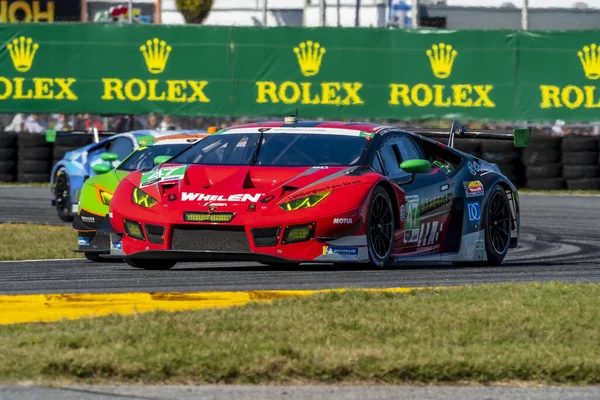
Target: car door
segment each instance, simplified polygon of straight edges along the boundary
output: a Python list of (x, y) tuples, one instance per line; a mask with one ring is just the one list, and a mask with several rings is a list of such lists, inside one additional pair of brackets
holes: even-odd
[(399, 166), (404, 161), (412, 159), (425, 159), (431, 161), (430, 157), (427, 153), (417, 142), (407, 135), (398, 134), (387, 138), (380, 147), (379, 152), (386, 176), (391, 180), (402, 187), (406, 194), (405, 203), (400, 209), (401, 226), (403, 227), (403, 243), (395, 243), (393, 253), (406, 255), (412, 253), (434, 253), (439, 251), (443, 239), (452, 201), (452, 195), (448, 178), (444, 171), (434, 166), (428, 173), (412, 174), (402, 170)]

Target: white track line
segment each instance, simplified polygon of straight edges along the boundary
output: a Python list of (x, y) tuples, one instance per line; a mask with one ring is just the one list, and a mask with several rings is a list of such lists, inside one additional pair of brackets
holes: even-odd
[(61, 261), (85, 261), (85, 259), (72, 258), (68, 258), (66, 259), (48, 259), (28, 260), (14, 260), (0, 261), (0, 263), (17, 263), (36, 262), (40, 262)]

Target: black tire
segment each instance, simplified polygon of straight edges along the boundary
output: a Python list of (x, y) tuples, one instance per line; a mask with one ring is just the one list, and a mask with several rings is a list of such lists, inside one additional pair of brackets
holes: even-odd
[(18, 167), (18, 173), (44, 173), (49, 174), (51, 171), (51, 166), (48, 161), (30, 160), (19, 160)]
[(600, 177), (600, 166), (596, 165), (565, 165), (563, 169), (563, 173), (562, 177), (566, 180), (575, 180), (587, 178), (595, 178)]
[(481, 154), (481, 158), (489, 162), (499, 164), (508, 164), (513, 163), (520, 160), (521, 154), (517, 151), (513, 151), (511, 152), (485, 152)]
[(176, 265), (177, 261), (165, 260), (135, 260), (129, 259), (125, 261), (129, 265), (133, 267), (148, 270), (167, 270), (172, 268)]
[(561, 160), (561, 152), (558, 150), (539, 150), (527, 148), (523, 149), (522, 159), (524, 166), (542, 166), (553, 163), (560, 162)]
[(13, 161), (0, 161), (0, 173), (3, 174), (10, 174), (14, 175), (16, 171), (16, 163)]
[(54, 161), (58, 161), (62, 159), (66, 153), (67, 152), (80, 148), (80, 147), (59, 146), (55, 145), (52, 152), (52, 157)]
[(587, 179), (571, 180), (567, 180), (566, 182), (568, 190), (600, 190), (600, 178), (585, 178)]
[(563, 137), (557, 136), (549, 136), (541, 134), (531, 135), (529, 144), (527, 148), (531, 149), (535, 149), (536, 151), (555, 150), (560, 150)]
[(91, 134), (58, 134), (54, 143), (55, 146), (63, 147), (78, 148), (83, 147), (93, 142), (93, 135)]
[(379, 268), (383, 268), (389, 257), (392, 251), (394, 228), (394, 209), (388, 192), (381, 186), (376, 186), (373, 191), (370, 199), (366, 224), (367, 228), (367, 242), (369, 257), (371, 264)]
[(72, 206), (70, 196), (70, 182), (68, 174), (64, 168), (59, 168), (55, 176), (55, 180), (54, 185), (55, 205), (58, 217), (65, 222), (72, 222), (74, 217), (72, 213)]
[(597, 137), (585, 136), (580, 136), (575, 135), (571, 136), (565, 136), (563, 140), (561, 145), (561, 149), (563, 153), (577, 152), (588, 152), (592, 151), (597, 152), (598, 150), (598, 144), (599, 142)]
[(7, 148), (0, 148), (0, 162), (3, 161), (15, 161), (16, 159), (17, 154), (15, 149)]
[(48, 147), (50, 143), (46, 142), (45, 135), (41, 134), (22, 133), (18, 135), (18, 148), (23, 148)]
[(16, 176), (12, 174), (0, 174), (0, 182), (14, 182), (16, 178)]
[(598, 165), (598, 153), (594, 151), (595, 152), (587, 151), (582, 152), (571, 152), (562, 154), (562, 161), (563, 165)]
[(562, 177), (562, 173), (563, 167), (561, 163), (555, 163), (544, 166), (527, 166), (525, 169), (525, 173), (527, 180), (535, 179), (539, 179), (558, 178)]
[(18, 173), (17, 176), (17, 181), (23, 183), (48, 183), (50, 178), (49, 173)]
[(17, 134), (15, 133), (3, 132), (5, 133), (0, 133), (0, 149), (15, 149), (17, 146)]
[(49, 161), (52, 154), (52, 149), (49, 147), (37, 147), (33, 148), (24, 148), (19, 150), (18, 154), (18, 158), (20, 161), (29, 160), (47, 160)]
[(468, 154), (475, 155), (475, 154), (479, 155), (481, 152), (481, 141), (476, 139), (471, 139), (455, 138), (454, 144), (454, 148), (459, 150)]
[(526, 186), (527, 189), (538, 190), (560, 190), (565, 189), (565, 183), (563, 178), (554, 178), (550, 179), (540, 179), (528, 180)]
[(500, 185), (496, 185), (489, 194), (487, 203), (484, 207), (482, 218), (483, 218), (482, 224), (485, 232), (485, 248), (487, 256), (487, 260), (486, 264), (492, 266), (497, 266), (502, 263), (509, 249), (511, 240), (511, 229), (512, 219), (509, 201), (506, 192)]
[(487, 140), (482, 142), (481, 147), (481, 154), (488, 153), (506, 153), (515, 151), (515, 147), (513, 141), (499, 140)]

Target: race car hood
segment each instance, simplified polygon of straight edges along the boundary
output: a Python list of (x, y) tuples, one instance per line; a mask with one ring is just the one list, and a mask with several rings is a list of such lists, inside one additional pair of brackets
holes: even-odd
[[(163, 203), (163, 207), (175, 207), (181, 210), (206, 210), (210, 207), (218, 207), (219, 211), (266, 210), (278, 205), (320, 193), (336, 191), (367, 182), (362, 177), (363, 173), (372, 171), (363, 167), (263, 167), (241, 166), (210, 166), (165, 164), (158, 169), (144, 173), (136, 172), (127, 177), (133, 184), (158, 201)], [(248, 206), (260, 202), (260, 206)]]

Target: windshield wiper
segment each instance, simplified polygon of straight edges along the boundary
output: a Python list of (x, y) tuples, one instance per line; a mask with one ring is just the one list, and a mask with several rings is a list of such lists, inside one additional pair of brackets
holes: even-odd
[(256, 150), (255, 151), (252, 158), (251, 163), (252, 166), (256, 165), (257, 160), (259, 155), (263, 140), (264, 132), (263, 130), (260, 130), (260, 134), (259, 139)]

